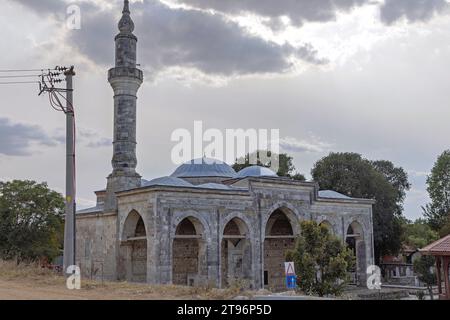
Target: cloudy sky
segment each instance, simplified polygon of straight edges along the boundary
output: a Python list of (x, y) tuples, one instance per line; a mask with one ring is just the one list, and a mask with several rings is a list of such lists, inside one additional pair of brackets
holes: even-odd
[[(406, 202), (405, 213), (409, 218), (421, 217), (421, 206), (428, 202), (425, 180), (438, 154), (450, 147), (450, 105), (450, 5), (443, 0), (137, 0), (131, 6), (139, 43), (139, 62), (147, 80), (139, 92), (138, 111), (138, 172), (147, 179), (170, 174), (175, 167), (170, 158), (172, 146), (171, 133), (178, 128), (193, 129), (194, 120), (202, 120), (206, 128), (245, 128), (280, 129), (283, 150), (293, 155), (298, 170), (308, 176), (315, 161), (333, 151), (353, 151), (373, 160), (387, 159), (406, 169), (413, 185)], [(112, 92), (105, 75), (114, 62), (114, 39), (123, 1), (91, 0), (78, 1), (50, 0), (2, 0), (0, 14), (1, 57), (0, 70), (41, 68), (75, 64), (77, 73), (75, 98), (78, 138), (78, 203), (81, 208), (94, 203), (93, 191), (104, 188), (107, 175), (111, 172)], [(64, 143), (64, 115), (51, 109), (46, 98), (37, 96), (38, 88), (33, 84), (2, 85), (0, 91), (0, 178), (46, 180), (52, 188), (63, 192), (65, 162)], [(76, 3), (81, 9), (81, 30), (66, 29), (67, 7)]]

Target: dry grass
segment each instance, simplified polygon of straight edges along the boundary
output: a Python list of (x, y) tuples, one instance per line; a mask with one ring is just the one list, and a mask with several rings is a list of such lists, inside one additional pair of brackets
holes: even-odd
[(0, 260), (0, 278), (4, 280), (24, 280), (51, 285), (52, 284), (62, 284), (66, 281), (62, 276), (51, 270), (44, 268), (40, 267), (38, 263), (31, 263), (27, 264), (23, 263), (18, 263), (15, 261), (6, 261)]
[[(242, 290), (237, 284), (227, 289), (220, 289), (205, 287), (189, 287), (168, 285), (160, 286), (122, 282), (104, 282), (82, 279), (82, 289), (76, 292), (77, 297), (91, 299), (121, 299), (125, 300), (130, 299), (175, 299), (186, 300), (190, 299), (203, 300), (228, 300), (238, 296), (252, 297), (255, 292)], [(39, 295), (39, 290), (51, 290), (52, 293), (56, 292), (60, 292), (65, 295), (69, 292), (65, 287), (65, 278), (51, 270), (46, 269), (41, 267), (37, 264), (19, 264), (13, 261), (0, 261), (0, 280), (7, 283), (10, 283), (19, 288), (23, 285), (24, 290), (28, 293), (32, 290), (37, 290), (36, 294)]]

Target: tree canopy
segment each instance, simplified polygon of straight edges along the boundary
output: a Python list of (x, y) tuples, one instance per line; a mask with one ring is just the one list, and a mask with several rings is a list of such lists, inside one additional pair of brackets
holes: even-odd
[(413, 222), (405, 219), (402, 225), (403, 233), (403, 243), (418, 249), (422, 248), (435, 241), (439, 239), (439, 234), (430, 227), (427, 222), (423, 219), (418, 219)]
[(407, 174), (401, 167), (396, 167), (389, 161), (370, 161), (355, 153), (331, 153), (317, 162), (311, 172), (314, 181), (318, 182), (322, 190), (330, 189), (351, 197), (360, 198), (367, 198), (376, 200), (373, 210), (374, 240), (376, 262), (383, 254), (397, 254), (401, 247), (401, 238), (402, 230), (400, 221), (406, 192), (410, 187)]
[[(255, 165), (255, 163), (251, 163), (250, 159), (256, 159), (257, 163), (256, 165), (265, 167), (270, 169), (271, 165), (270, 158), (277, 155), (269, 151), (264, 151), (258, 150), (251, 154), (247, 154), (244, 158), (237, 159), (235, 164), (233, 165), (233, 169), (237, 172), (247, 167)], [(297, 172), (295, 167), (293, 163), (293, 157), (287, 154), (283, 153), (279, 155), (279, 169), (277, 173), (279, 177), (288, 177), (300, 181), (304, 181), (306, 180), (305, 176)], [(263, 157), (262, 155), (268, 155)]]
[(427, 178), (427, 190), (431, 199), (431, 203), (428, 204), (423, 208), (425, 217), (428, 219), (430, 225), (436, 230), (438, 230), (446, 224), (450, 216), (450, 150), (446, 150), (440, 155), (432, 168), (431, 173)]
[(11, 259), (16, 258), (20, 261), (32, 260), (42, 258), (47, 258), (51, 260), (59, 254), (62, 247), (64, 227), (63, 220), (64, 200), (62, 196), (58, 193), (49, 189), (46, 183), (39, 184), (33, 181), (23, 181), (15, 180), (10, 182), (0, 182), (0, 258), (5, 259)]
[(286, 259), (295, 263), (296, 273), (302, 276), (298, 280), (299, 287), (307, 294), (315, 294), (322, 296), (331, 294), (336, 295), (340, 295), (349, 280), (349, 273), (355, 263), (355, 258), (351, 250), (347, 249), (340, 239), (331, 234), (327, 227), (319, 225), (313, 221), (303, 221), (301, 224), (301, 234), (297, 240), (295, 249), (287, 253)]
[(450, 234), (450, 215), (449, 215), (446, 220), (442, 226), (439, 230), (439, 233), (440, 237), (444, 237)]

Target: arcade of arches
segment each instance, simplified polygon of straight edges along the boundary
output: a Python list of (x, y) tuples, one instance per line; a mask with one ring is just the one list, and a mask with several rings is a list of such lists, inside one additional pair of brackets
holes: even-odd
[[(183, 285), (194, 286), (207, 277), (207, 246), (205, 238), (203, 225), (196, 217), (187, 217), (177, 225), (172, 245), (172, 283), (176, 285)], [(294, 249), (299, 226), (292, 211), (286, 208), (279, 208), (272, 213), (266, 223), (263, 250), (263, 275), (264, 287), (275, 291), (279, 291), (285, 288), (284, 262), (287, 251)], [(226, 287), (232, 285), (236, 281), (247, 281), (251, 283), (253, 277), (252, 258), (252, 246), (248, 226), (242, 219), (235, 217), (226, 223), (221, 237), (220, 252), (221, 286)], [(145, 225), (143, 219), (137, 212), (133, 211), (129, 214), (124, 226), (124, 240), (121, 246), (126, 249), (126, 256), (128, 261), (124, 278), (131, 281), (140, 282), (146, 281), (147, 271), (147, 241)], [(352, 250), (357, 259), (356, 267), (352, 272), (352, 279), (355, 284), (360, 280), (357, 275), (365, 262), (365, 244), (362, 226), (354, 220), (348, 227), (345, 238), (347, 246)], [(324, 220), (319, 224), (327, 227), (333, 233), (333, 227), (329, 221)]]

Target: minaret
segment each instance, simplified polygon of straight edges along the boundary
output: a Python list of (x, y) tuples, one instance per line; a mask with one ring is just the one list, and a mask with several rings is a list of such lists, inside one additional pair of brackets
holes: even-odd
[(117, 204), (115, 192), (132, 189), (141, 186), (141, 177), (135, 170), (137, 165), (136, 150), (136, 112), (137, 92), (143, 81), (143, 72), (136, 68), (136, 56), (137, 38), (133, 33), (135, 27), (130, 15), (129, 1), (125, 0), (121, 19), (118, 26), (120, 32), (115, 38), (115, 68), (109, 70), (108, 79), (114, 91), (114, 129), (112, 171), (108, 178), (106, 199), (105, 204), (105, 211), (110, 211), (117, 210)]

